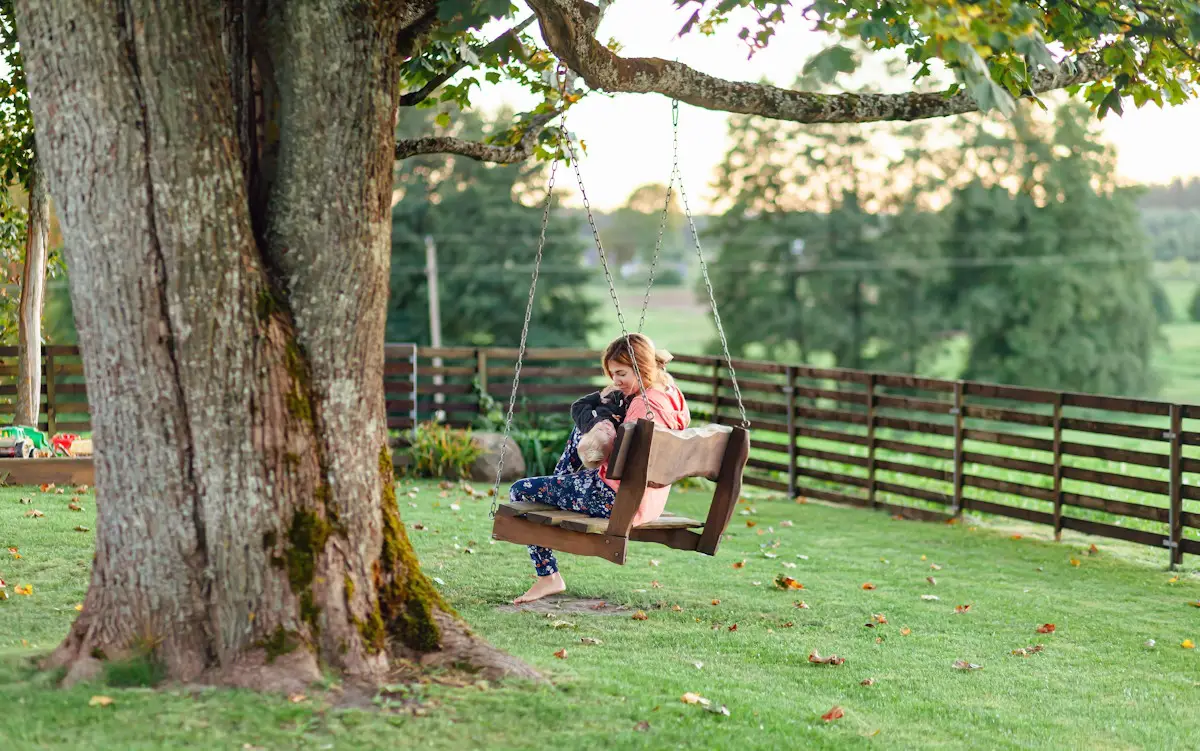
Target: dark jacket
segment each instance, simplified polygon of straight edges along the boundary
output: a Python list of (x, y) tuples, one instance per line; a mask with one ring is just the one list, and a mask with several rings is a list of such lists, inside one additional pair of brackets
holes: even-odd
[(574, 402), (571, 408), (571, 415), (575, 425), (581, 434), (586, 434), (599, 422), (607, 419), (613, 422), (614, 427), (619, 427), (624, 418), (627, 406), (624, 395), (619, 391), (614, 391), (603, 397), (599, 391), (587, 395)]

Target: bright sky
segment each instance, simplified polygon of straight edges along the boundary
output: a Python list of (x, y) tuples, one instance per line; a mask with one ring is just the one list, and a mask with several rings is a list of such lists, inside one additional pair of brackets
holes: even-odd
[[(826, 37), (811, 31), (797, 13), (785, 24), (766, 50), (747, 60), (747, 47), (736, 38), (737, 26), (723, 28), (712, 38), (693, 33), (682, 39), (676, 36), (688, 14), (676, 10), (670, 0), (618, 0), (607, 11), (598, 35), (602, 41), (614, 37), (622, 43), (621, 55), (672, 58), (715, 76), (738, 80), (756, 81), (766, 78), (779, 85), (790, 85), (806, 60), (823, 47)], [(583, 177), (593, 206), (605, 210), (621, 206), (634, 187), (651, 182), (666, 183), (671, 165), (671, 130), (670, 101), (658, 94), (590, 95), (570, 110), (568, 126), (587, 144), (588, 155), (582, 162)], [(1120, 174), (1127, 180), (1139, 182), (1166, 182), (1175, 177), (1200, 176), (1200, 149), (1194, 147), (1195, 134), (1200, 134), (1200, 100), (1162, 111), (1151, 104), (1137, 111), (1129, 101), (1124, 117), (1108, 116), (1101, 127), (1118, 150)], [(710, 185), (714, 169), (725, 153), (727, 115), (681, 104), (680, 158), (683, 174), (695, 211), (705, 211), (712, 196)], [(516, 86), (488, 85), (478, 93), (477, 103), (488, 111), (505, 103), (524, 110), (537, 102)], [(572, 173), (564, 174), (573, 188)]]

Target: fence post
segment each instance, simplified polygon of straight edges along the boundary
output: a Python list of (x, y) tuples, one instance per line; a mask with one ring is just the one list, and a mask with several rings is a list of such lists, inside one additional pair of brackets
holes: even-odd
[(1063, 477), (1062, 424), (1063, 392), (1057, 392), (1053, 406), (1053, 513), (1054, 535), (1056, 541), (1060, 541), (1062, 534), (1062, 483)]
[(718, 423), (719, 401), (720, 397), (719, 393), (720, 387), (720, 358), (714, 358), (713, 372), (712, 410), (711, 423)]
[(963, 494), (964, 482), (964, 424), (965, 394), (964, 381), (957, 380), (954, 387), (954, 405), (950, 412), (954, 419), (953, 496), (952, 514), (960, 517), (967, 504)]
[(877, 504), (876, 493), (876, 446), (875, 433), (876, 411), (876, 377), (874, 373), (867, 373), (867, 398), (866, 405), (867, 411), (868, 489), (868, 505), (874, 508)]
[(1182, 469), (1183, 425), (1183, 410), (1181, 405), (1172, 404), (1170, 408), (1170, 421), (1169, 436), (1171, 443), (1170, 447), (1169, 514), (1169, 539), (1163, 542), (1168, 546), (1170, 552), (1169, 561), (1172, 569), (1182, 562), (1182, 497), (1183, 475)]
[(477, 404), (477, 411), (481, 412), (483, 408), (484, 397), (488, 396), (488, 379), (487, 352), (482, 348), (476, 350), (476, 356), (477, 378), (479, 383), (480, 393), (480, 398)]
[(411, 350), (410, 359), (412, 370), (410, 377), (411, 393), (411, 408), (410, 412), (411, 426), (411, 434), (415, 441), (418, 431), (418, 420), (419, 416), (418, 407), (418, 345), (414, 343)]
[(789, 499), (796, 499), (796, 463), (797, 459), (796, 448), (795, 379), (796, 375), (794, 366), (788, 365), (785, 370), (786, 382), (784, 389), (786, 396), (787, 411), (788, 457), (788, 489)]
[[(44, 365), (46, 388), (46, 401), (47, 431), (51, 437), (55, 434), (57, 421), (56, 408), (56, 394), (54, 370), (54, 359), (49, 350), (45, 348)], [(35, 414), (35, 423), (38, 418)]]

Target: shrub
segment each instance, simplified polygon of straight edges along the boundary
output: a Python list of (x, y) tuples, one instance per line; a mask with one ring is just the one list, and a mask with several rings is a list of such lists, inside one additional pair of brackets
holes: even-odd
[(472, 441), (470, 431), (455, 430), (439, 423), (427, 422), (418, 426), (409, 449), (412, 463), (408, 470), (415, 477), (442, 477), (456, 479), (468, 476), (472, 465), (484, 452)]
[(1191, 320), (1196, 322), (1200, 322), (1200, 286), (1198, 286), (1192, 298), (1189, 311)]

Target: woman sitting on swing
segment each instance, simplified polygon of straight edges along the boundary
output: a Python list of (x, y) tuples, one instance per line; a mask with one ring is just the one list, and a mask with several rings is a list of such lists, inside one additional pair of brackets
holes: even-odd
[[(652, 341), (640, 333), (617, 338), (605, 348), (602, 360), (603, 373), (612, 381), (600, 395), (606, 397), (613, 392), (621, 392), (627, 405), (623, 421), (635, 421), (651, 414), (656, 425), (675, 430), (685, 430), (690, 422), (690, 413), (684, 397), (665, 368), (671, 357), (668, 352), (656, 350)], [(601, 518), (611, 517), (619, 481), (608, 479), (608, 456), (595, 468), (586, 468), (579, 454), (581, 431), (577, 426), (572, 432), (552, 476), (527, 478), (517, 481), (510, 489), (511, 502), (536, 502)], [(529, 549), (538, 579), (526, 593), (515, 599), (514, 603), (529, 602), (565, 591), (565, 583), (559, 571), (553, 550), (530, 544)], [(670, 486), (660, 488), (648, 488), (633, 519), (634, 526), (657, 519), (664, 509)]]

